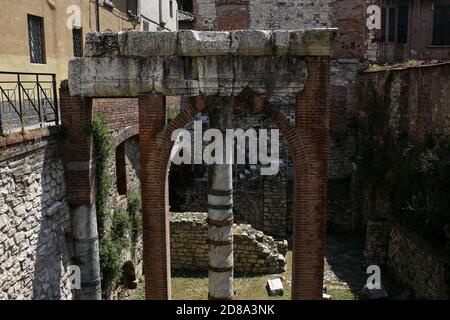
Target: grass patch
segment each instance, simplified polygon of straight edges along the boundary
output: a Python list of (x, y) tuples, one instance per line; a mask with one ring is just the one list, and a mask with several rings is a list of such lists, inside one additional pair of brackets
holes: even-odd
[[(288, 271), (282, 274), (287, 279), (283, 283), (285, 290), (284, 296), (278, 297), (269, 297), (265, 288), (266, 282), (269, 278), (269, 275), (253, 276), (248, 276), (241, 274), (235, 275), (235, 292), (236, 290), (235, 300), (290, 300), (291, 294), (291, 288), (288, 282), (291, 278), (291, 267)], [(192, 272), (172, 271), (172, 300), (207, 300), (208, 292), (208, 282), (207, 273), (197, 272)], [(340, 289), (328, 289), (327, 293), (331, 296), (333, 300), (356, 300), (357, 298), (347, 287)], [(145, 292), (143, 284), (143, 278), (139, 286), (127, 299), (132, 300), (145, 300)], [(292, 260), (292, 253), (290, 251), (287, 256), (290, 267)]]

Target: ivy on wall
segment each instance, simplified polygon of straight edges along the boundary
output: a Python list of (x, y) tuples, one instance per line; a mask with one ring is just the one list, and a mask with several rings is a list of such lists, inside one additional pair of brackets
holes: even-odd
[(93, 138), (95, 153), (95, 165), (96, 187), (96, 205), (98, 224), (100, 233), (103, 233), (105, 222), (109, 217), (108, 203), (109, 193), (112, 186), (112, 181), (108, 171), (108, 160), (115, 148), (106, 117), (104, 115), (96, 113), (94, 115), (91, 127), (88, 129)]
[[(122, 275), (122, 262), (121, 255), (123, 251), (134, 247), (137, 240), (142, 232), (141, 202), (139, 192), (135, 191), (131, 192), (128, 196), (128, 209), (118, 208), (111, 210), (111, 205), (109, 202), (110, 191), (113, 186), (112, 179), (108, 170), (108, 160), (113, 154), (115, 147), (109, 126), (107, 120), (103, 114), (94, 114), (93, 124), (86, 130), (93, 136), (95, 152), (96, 197), (96, 201), (97, 221), (100, 239), (100, 265), (102, 277), (102, 286), (104, 289), (109, 287), (120, 279)], [(105, 227), (109, 225), (109, 230)]]
[[(390, 95), (393, 78), (392, 72), (388, 72), (385, 77), (385, 84), (384, 93), (380, 94), (373, 87), (371, 101), (366, 110), (366, 115), (360, 122), (360, 134), (358, 163), (359, 173), (370, 193), (372, 200), (379, 196), (388, 202), (388, 214), (397, 219), (427, 239), (439, 245), (450, 245), (450, 137), (439, 136), (431, 133), (424, 139), (420, 140), (414, 139), (406, 129), (390, 127)], [(402, 115), (407, 114), (408, 110), (398, 110)]]

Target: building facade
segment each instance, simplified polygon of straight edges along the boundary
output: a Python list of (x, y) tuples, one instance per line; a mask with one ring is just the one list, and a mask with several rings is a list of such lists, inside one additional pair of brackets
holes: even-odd
[(382, 6), (381, 21), (382, 29), (378, 39), (379, 43), (378, 61), (382, 63), (400, 62), (410, 60), (446, 60), (450, 59), (450, 1), (446, 0), (427, 0), (423, 1), (417, 0), (410, 1), (398, 0), (385, 0), (380, 2)]
[(141, 20), (142, 18), (141, 29), (143, 31), (174, 31), (178, 30), (178, 0), (142, 0), (141, 3)]
[(16, 72), (47, 73), (56, 74), (57, 82), (67, 78), (67, 62), (71, 57), (82, 55), (85, 37), (86, 33), (94, 31), (99, 27), (99, 31), (111, 31), (115, 32), (126, 29), (140, 29), (138, 16), (139, 0), (130, 1), (124, 0), (98, 1), (98, 15), (96, 2), (87, 0), (3, 0), (0, 15), (0, 29), (2, 33), (0, 40), (0, 71)]

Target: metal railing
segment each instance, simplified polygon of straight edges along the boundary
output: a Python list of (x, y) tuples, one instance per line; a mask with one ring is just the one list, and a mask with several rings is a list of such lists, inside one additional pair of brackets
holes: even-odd
[(49, 73), (30, 73), (0, 72), (0, 134), (9, 133), (23, 130), (59, 124), (59, 111), (56, 82), (56, 75)]

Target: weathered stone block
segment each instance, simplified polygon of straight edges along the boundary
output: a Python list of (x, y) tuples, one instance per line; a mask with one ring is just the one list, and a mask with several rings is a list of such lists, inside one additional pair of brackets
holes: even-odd
[(153, 56), (174, 56), (177, 52), (177, 32), (157, 31), (155, 32), (119, 32), (118, 37), (118, 41), (120, 49), (120, 55), (122, 56), (136, 58), (147, 58)]
[(240, 30), (231, 32), (232, 45), (230, 50), (233, 54), (242, 55), (251, 55), (255, 56), (264, 55), (272, 55), (274, 50), (273, 51), (272, 33), (271, 31), (263, 30)]
[(266, 289), (270, 297), (271, 296), (281, 296), (284, 294), (284, 290), (283, 285), (280, 279), (278, 278), (274, 279), (267, 280)]
[(229, 32), (202, 32), (191, 30), (183, 30), (178, 33), (178, 54), (181, 56), (188, 56), (225, 55), (231, 53), (231, 36)]

